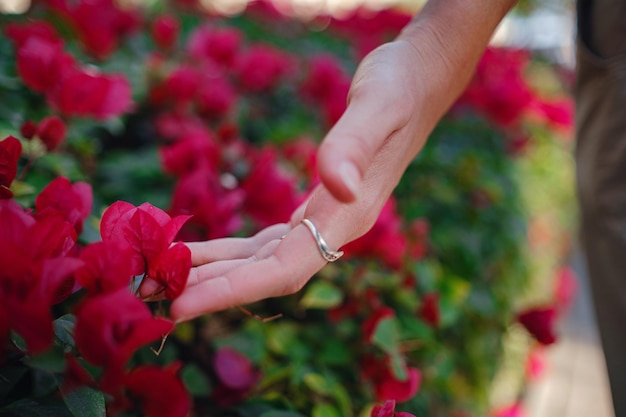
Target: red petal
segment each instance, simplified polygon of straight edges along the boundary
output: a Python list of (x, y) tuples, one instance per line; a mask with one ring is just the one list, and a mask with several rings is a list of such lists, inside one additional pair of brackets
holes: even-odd
[(117, 201), (106, 209), (102, 216), (100, 228), (102, 239), (106, 241), (110, 240), (112, 241), (125, 240), (123, 237), (123, 228), (128, 225), (129, 220), (133, 213), (132, 211), (136, 210), (135, 206), (127, 202), (121, 201)]
[(125, 380), (125, 384), (132, 397), (138, 398), (141, 403), (143, 414), (147, 417), (184, 417), (188, 415), (191, 408), (191, 401), (186, 388), (179, 377), (169, 369), (161, 369), (155, 366), (145, 366), (135, 369), (126, 376)]
[(164, 232), (166, 241), (172, 243), (176, 237), (176, 236), (182, 227), (192, 216), (190, 215), (181, 215), (175, 217), (165, 225)]
[(141, 210), (137, 210), (130, 219), (129, 225), (124, 231), (124, 236), (132, 249), (143, 256), (148, 265), (163, 251), (167, 248), (168, 244), (165, 239), (163, 230), (152, 215), (145, 211)]
[(221, 381), (229, 388), (237, 390), (244, 390), (249, 388), (255, 383), (258, 378), (258, 373), (254, 370), (251, 362), (247, 357), (231, 348), (223, 347), (216, 352), (213, 362), (214, 367), (217, 374)]
[(8, 136), (4, 140), (0, 141), (0, 185), (9, 187), (16, 176), (17, 172), (17, 166), (22, 150), (22, 144), (18, 139), (12, 136)]
[(178, 297), (185, 287), (190, 270), (192, 266), (191, 257), (191, 253), (188, 247), (182, 243), (178, 243), (159, 255), (150, 269), (149, 276), (165, 288), (165, 298), (172, 300)]

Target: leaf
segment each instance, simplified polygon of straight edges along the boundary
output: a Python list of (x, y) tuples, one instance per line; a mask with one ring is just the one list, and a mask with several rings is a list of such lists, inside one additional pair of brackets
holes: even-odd
[(22, 399), (3, 408), (0, 408), (0, 415), (7, 415), (13, 417), (72, 417), (70, 411), (63, 407), (48, 405), (43, 405), (30, 399)]
[(104, 394), (101, 392), (88, 387), (82, 387), (66, 392), (62, 392), (63, 400), (68, 408), (75, 417), (91, 416), (96, 417), (104, 417), (106, 414)]
[(60, 317), (54, 321), (54, 332), (57, 339), (66, 352), (73, 349), (75, 345), (73, 334), (76, 319), (74, 315), (69, 314)]
[(313, 408), (312, 413), (312, 417), (342, 417), (342, 415), (335, 407), (330, 404), (326, 403), (317, 403)]
[(211, 385), (206, 375), (196, 366), (192, 364), (188, 364), (181, 370), (180, 376), (191, 395), (201, 397), (207, 396), (211, 390)]
[(273, 410), (268, 412), (267, 412), (260, 415), (260, 417), (305, 417), (305, 416), (299, 413), (292, 411), (283, 411)]
[(344, 296), (341, 290), (332, 284), (326, 281), (316, 281), (309, 286), (300, 302), (300, 305), (305, 308), (326, 309), (340, 305)]
[(51, 348), (40, 354), (29, 357), (26, 361), (28, 366), (51, 373), (62, 373), (65, 369), (66, 362), (63, 350), (58, 346), (52, 346)]
[(398, 350), (398, 346), (399, 336), (397, 323), (394, 317), (387, 317), (380, 320), (377, 325), (372, 338), (372, 342), (386, 352), (390, 354), (395, 354)]

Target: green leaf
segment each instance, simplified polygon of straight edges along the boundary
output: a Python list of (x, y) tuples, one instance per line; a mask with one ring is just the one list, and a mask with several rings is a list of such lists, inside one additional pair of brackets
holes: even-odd
[(332, 284), (326, 281), (315, 281), (309, 286), (300, 302), (300, 305), (305, 308), (324, 309), (335, 307), (341, 304), (344, 296), (341, 290)]
[(54, 332), (57, 339), (66, 352), (70, 351), (74, 348), (75, 344), (73, 335), (73, 331), (75, 323), (75, 318), (72, 314), (68, 314), (58, 318), (54, 322)]
[(191, 363), (183, 368), (180, 375), (183, 381), (189, 392), (193, 396), (204, 396), (208, 395), (211, 390), (211, 385), (205, 374), (196, 366)]
[(317, 403), (313, 408), (312, 413), (312, 417), (342, 417), (342, 415), (333, 405), (326, 403)]
[(260, 417), (305, 417), (305, 416), (299, 413), (292, 411), (280, 411), (274, 410), (261, 414)]
[(41, 354), (29, 357), (25, 362), (30, 366), (37, 369), (54, 374), (55, 373), (62, 373), (65, 369), (66, 364), (65, 355), (63, 349), (58, 346), (53, 346), (49, 349)]
[(62, 392), (63, 399), (66, 405), (75, 417), (91, 416), (96, 417), (104, 417), (106, 414), (104, 394), (101, 392), (88, 387), (81, 387), (65, 393)]
[(48, 405), (43, 405), (30, 399), (22, 399), (7, 406), (0, 409), (0, 415), (7, 415), (13, 417), (72, 417), (70, 411), (63, 407)]
[(399, 333), (396, 320), (392, 317), (387, 317), (379, 321), (374, 332), (372, 340), (373, 343), (384, 351), (390, 354), (395, 354), (398, 350)]

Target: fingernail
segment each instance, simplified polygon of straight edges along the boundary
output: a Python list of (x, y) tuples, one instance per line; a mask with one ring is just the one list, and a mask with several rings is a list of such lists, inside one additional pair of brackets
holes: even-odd
[(355, 197), (358, 195), (359, 184), (361, 180), (359, 171), (355, 165), (349, 162), (345, 161), (340, 164), (339, 170), (339, 174), (342, 180), (347, 187)]

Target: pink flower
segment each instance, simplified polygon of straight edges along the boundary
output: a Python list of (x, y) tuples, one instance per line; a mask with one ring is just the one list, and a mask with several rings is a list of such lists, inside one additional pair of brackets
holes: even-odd
[(514, 404), (497, 410), (493, 413), (492, 417), (523, 417), (523, 410), (521, 404), (516, 403)]
[(239, 213), (244, 197), (243, 193), (240, 189), (229, 190), (222, 187), (215, 171), (207, 168), (198, 169), (182, 177), (177, 184), (172, 197), (172, 213), (179, 214), (192, 215), (191, 219), (183, 231), (186, 240), (197, 240), (210, 239), (232, 235), (236, 231), (242, 226), (243, 221)]
[(406, 368), (406, 379), (401, 380), (391, 371), (388, 358), (381, 359), (372, 357), (366, 357), (362, 363), (363, 372), (363, 376), (369, 380), (374, 384), (374, 390), (377, 401), (395, 400), (393, 401), (403, 402), (407, 401), (415, 396), (419, 390), (421, 383), (421, 373), (417, 368), (409, 367)]
[(64, 122), (57, 116), (48, 116), (40, 121), (38, 125), (36, 134), (45, 145), (48, 151), (51, 151), (55, 149), (62, 143), (66, 136), (67, 130)]
[(198, 113), (208, 118), (214, 119), (227, 115), (232, 109), (237, 97), (234, 89), (226, 78), (220, 77), (205, 79), (200, 85), (196, 98), (196, 104)]
[(57, 82), (54, 88), (48, 93), (48, 99), (52, 106), (66, 116), (82, 116), (93, 117), (99, 120), (104, 120), (115, 116), (119, 116), (131, 110), (132, 106), (131, 87), (127, 79), (122, 74), (103, 74), (93, 69), (74, 68), (65, 72), (63, 77)]
[(165, 170), (175, 175), (180, 176), (193, 172), (200, 168), (216, 169), (220, 161), (220, 149), (214, 136), (207, 129), (196, 129), (180, 136), (175, 142), (160, 149), (161, 160)]
[(557, 270), (556, 276), (554, 294), (555, 304), (561, 314), (569, 309), (577, 293), (578, 282), (575, 271), (571, 267), (563, 266)]
[(149, 417), (185, 417), (189, 415), (191, 408), (191, 399), (187, 390), (183, 382), (176, 373), (178, 368), (177, 366), (171, 366), (165, 369), (152, 365), (146, 365), (134, 369), (124, 377), (124, 385), (129, 397), (140, 404), (142, 415)]
[(127, 288), (133, 275), (131, 259), (132, 255), (129, 249), (118, 248), (118, 245), (112, 242), (96, 242), (89, 245), (81, 251), (80, 258), (84, 263), (83, 267), (76, 272), (76, 279), (79, 284), (86, 289), (93, 295), (114, 292), (120, 289)]
[(161, 15), (156, 18), (151, 28), (151, 35), (154, 42), (161, 49), (167, 50), (172, 48), (176, 42), (180, 31), (180, 23), (176, 17), (171, 15)]
[[(139, 275), (149, 271), (153, 268), (161, 268), (165, 267), (161, 258), (171, 245), (183, 224), (188, 220), (190, 216), (177, 216), (173, 218), (160, 209), (148, 203), (143, 204), (137, 207), (127, 202), (119, 201), (110, 206), (103, 214), (101, 222), (101, 234), (104, 242), (112, 242), (124, 249), (129, 249), (132, 254), (133, 275)], [(159, 271), (160, 277), (169, 276), (169, 272)], [(172, 286), (180, 286), (179, 282), (172, 282)], [(177, 265), (169, 264), (171, 268), (176, 269)], [(179, 274), (175, 273), (175, 276), (177, 280)]]
[(292, 67), (291, 58), (282, 51), (271, 46), (262, 44), (256, 44), (238, 55), (235, 69), (239, 83), (244, 90), (255, 92), (259, 92), (270, 89), (277, 85), (280, 80), (292, 71)]
[(222, 347), (217, 350), (213, 359), (213, 366), (221, 384), (216, 388), (212, 394), (213, 398), (222, 406), (227, 406), (243, 400), (249, 391), (260, 378), (260, 373), (254, 368), (252, 363), (247, 357), (233, 349), (228, 347)]
[(275, 150), (267, 148), (252, 156), (249, 174), (241, 181), (241, 189), (245, 192), (244, 211), (248, 214), (262, 226), (288, 221), (291, 215), (303, 199), (298, 195), (296, 179), (280, 169), (276, 161), (277, 156)]
[(346, 245), (343, 249), (348, 257), (368, 257), (380, 259), (390, 267), (395, 269), (400, 268), (407, 249), (407, 240), (402, 228), (402, 222), (395, 210), (395, 201), (392, 197), (385, 205), (373, 227), (363, 236)]
[(202, 61), (207, 59), (226, 67), (232, 66), (240, 49), (242, 41), (242, 35), (237, 29), (231, 28), (212, 28), (208, 26), (200, 26), (191, 33), (187, 46), (188, 53), (193, 59)]
[(163, 318), (155, 318), (145, 304), (124, 288), (115, 292), (100, 295), (86, 299), (76, 310), (76, 323), (74, 331), (76, 346), (84, 358), (92, 364), (103, 368), (103, 375), (101, 381), (101, 388), (107, 393), (115, 393), (122, 387), (126, 363), (139, 348), (147, 344), (158, 340), (169, 333), (173, 328), (173, 322)]
[(20, 141), (16, 138), (12, 136), (8, 136), (1, 141), (0, 142), (0, 200), (13, 197), (13, 194), (9, 187), (10, 187), (17, 174), (17, 167), (22, 151), (22, 146)]
[(68, 54), (64, 52), (62, 43), (58, 41), (54, 41), (36, 36), (32, 36), (25, 41), (23, 45), (18, 47), (17, 54), (17, 71), (24, 84), (32, 90), (41, 93), (48, 93), (54, 88), (65, 75), (65, 74), (76, 66), (73, 58)]
[(557, 315), (557, 310), (553, 307), (540, 307), (526, 310), (518, 315), (517, 319), (540, 344), (549, 345), (556, 341), (556, 337), (554, 328)]
[(382, 405), (375, 405), (371, 412), (370, 417), (415, 417), (414, 415), (406, 412), (395, 412), (395, 400), (388, 400)]
[(41, 218), (57, 216), (63, 219), (73, 226), (78, 234), (82, 232), (83, 223), (91, 212), (93, 197), (91, 187), (88, 183), (82, 182), (77, 182), (73, 184), (65, 177), (57, 177), (44, 188), (35, 200), (36, 217)]

